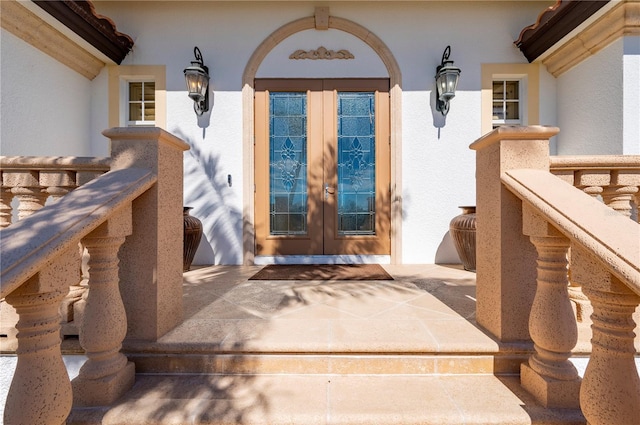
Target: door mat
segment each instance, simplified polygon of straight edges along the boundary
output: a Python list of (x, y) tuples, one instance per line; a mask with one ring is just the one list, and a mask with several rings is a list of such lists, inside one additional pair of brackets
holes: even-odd
[(394, 280), (379, 264), (351, 264), (349, 265), (270, 265), (266, 266), (248, 280)]

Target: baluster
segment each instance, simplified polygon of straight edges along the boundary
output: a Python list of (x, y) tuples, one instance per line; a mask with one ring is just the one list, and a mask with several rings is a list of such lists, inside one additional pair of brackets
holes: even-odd
[(603, 190), (602, 196), (604, 203), (616, 211), (630, 218), (632, 215), (633, 205), (635, 195), (638, 191), (638, 187), (632, 186), (609, 186)]
[(31, 215), (40, 209), (45, 205), (47, 194), (38, 186), (34, 187), (14, 187), (11, 192), (19, 199), (18, 210), (18, 221)]
[[(75, 316), (75, 304), (81, 300), (84, 292), (87, 288), (86, 283), (83, 287), (82, 281), (70, 285), (69, 292), (61, 304), (60, 311), (62, 323), (62, 335), (78, 335), (78, 328)], [(81, 274), (81, 279), (85, 280), (84, 270), (82, 269), (83, 263), (83, 257), (84, 249), (81, 244), (78, 244), (78, 248), (76, 251), (75, 257), (80, 268)]]
[[(605, 189), (611, 182), (611, 173), (607, 170), (580, 170), (575, 172), (575, 186), (587, 194), (595, 198), (601, 197)], [(582, 322), (589, 319), (592, 309), (588, 299), (583, 293), (581, 285), (575, 282), (572, 277), (571, 270), (569, 270), (569, 299), (574, 303), (576, 310), (575, 317), (578, 322)], [(572, 255), (569, 251), (569, 257)]]
[[(54, 201), (59, 199), (71, 191), (76, 188), (76, 172), (65, 170), (42, 170), (39, 174), (39, 183), (43, 190)], [(74, 319), (74, 304), (81, 299), (85, 289), (77, 283), (70, 287), (69, 292), (62, 303), (60, 311), (63, 325), (62, 329), (63, 335), (77, 335), (77, 326), (73, 323)], [(81, 250), (77, 260), (80, 264), (82, 252)]]
[(46, 193), (53, 198), (57, 199), (67, 194), (76, 187), (76, 172), (72, 171), (58, 170), (48, 171), (44, 170), (40, 172), (39, 180), (40, 186), (46, 188)]
[(4, 416), (4, 423), (14, 425), (53, 424), (59, 425), (65, 422), (72, 405), (72, 392), (66, 368), (63, 362), (60, 347), (60, 331), (59, 304), (67, 292), (69, 283), (77, 279), (77, 264), (64, 254), (55, 262), (44, 268), (15, 291), (6, 297), (7, 302), (15, 308), (19, 316), (17, 327), (18, 331), (17, 365), (7, 398)]
[(30, 215), (44, 206), (47, 195), (43, 193), (39, 183), (39, 172), (36, 170), (29, 170), (25, 171), (3, 171), (3, 186), (10, 188), (13, 195), (19, 199), (18, 212), (18, 220), (22, 219)]
[(12, 222), (12, 213), (13, 209), (11, 204), (14, 196), (10, 188), (2, 187), (0, 190), (0, 228), (4, 228), (9, 226)]
[(579, 404), (580, 379), (576, 369), (570, 361), (571, 351), (577, 342), (577, 327), (568, 293), (568, 266), (567, 255), (570, 241), (529, 208), (525, 206), (523, 210), (523, 233), (529, 236), (538, 253), (537, 264), (537, 287), (529, 318), (529, 328), (531, 337), (534, 343), (535, 352), (521, 368), (521, 380), (523, 387), (533, 395), (544, 407), (577, 408)]
[(601, 196), (604, 190), (602, 186), (582, 186), (580, 187), (579, 187), (582, 191), (588, 194), (593, 197), (596, 197)]
[(636, 221), (638, 221), (637, 209), (638, 205), (637, 197), (640, 189), (640, 171), (636, 169), (622, 169), (612, 171), (611, 175), (612, 179), (612, 186), (611, 190), (604, 192), (603, 197), (605, 203), (613, 208)]
[(573, 265), (577, 279), (582, 283), (584, 292), (589, 298), (593, 307), (592, 322), (592, 352), (583, 380), (580, 396), (581, 408), (589, 424), (594, 425), (606, 424), (627, 425), (638, 425), (640, 416), (640, 379), (635, 364), (634, 330), (635, 326), (632, 315), (640, 302), (640, 297), (604, 268), (597, 259), (587, 252), (576, 246), (572, 246), (575, 255)]
[(129, 206), (84, 238), (82, 242), (89, 252), (89, 288), (80, 329), (80, 343), (85, 350), (88, 359), (81, 369), (78, 377), (73, 380), (74, 403), (80, 406), (92, 406), (107, 405), (113, 402), (133, 385), (135, 372), (134, 365), (120, 351), (127, 329), (126, 315), (119, 289), (118, 266), (118, 251), (125, 239), (132, 232), (131, 206)]
[[(6, 302), (5, 299), (0, 299), (0, 334), (7, 335), (7, 342), (12, 345), (15, 341), (16, 331), (15, 327), (16, 319), (16, 314), (15, 309)], [(10, 189), (3, 186), (0, 189), (0, 229), (7, 227), (12, 223), (12, 208), (11, 203), (14, 196)], [(13, 347), (7, 346), (6, 349), (9, 349)]]

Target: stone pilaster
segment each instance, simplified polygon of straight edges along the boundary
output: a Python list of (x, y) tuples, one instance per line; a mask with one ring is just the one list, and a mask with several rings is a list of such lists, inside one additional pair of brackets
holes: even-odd
[(157, 176), (157, 183), (133, 202), (133, 233), (122, 246), (120, 255), (128, 260), (121, 264), (120, 273), (121, 289), (128, 319), (127, 338), (154, 341), (182, 321), (183, 213), (183, 152), (190, 147), (182, 140), (159, 128), (130, 127), (109, 129), (102, 134), (111, 139), (112, 153), (112, 170), (136, 167), (152, 170)]
[(537, 126), (521, 127), (505, 127), (498, 128), (479, 139), (470, 146), (476, 153), (477, 231), (476, 235), (477, 253), (477, 322), (501, 341), (529, 340), (529, 314), (536, 290), (536, 251), (527, 237), (522, 234), (522, 203), (517, 197), (504, 187), (501, 181), (501, 173), (511, 169), (525, 168), (549, 170), (549, 138), (558, 133), (558, 128)]

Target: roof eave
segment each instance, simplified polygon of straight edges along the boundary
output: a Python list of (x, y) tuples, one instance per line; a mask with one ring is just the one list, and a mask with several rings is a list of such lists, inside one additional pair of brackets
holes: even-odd
[(94, 6), (90, 1), (64, 0), (53, 1), (31, 0), (37, 5), (95, 48), (117, 64), (121, 63), (132, 48), (134, 43), (131, 37), (117, 31), (114, 22), (110, 19), (96, 13)]
[(608, 3), (611, 0), (579, 1), (575, 0), (558, 0), (555, 5), (548, 8), (539, 15), (536, 23), (525, 28), (521, 31), (520, 36), (514, 43), (522, 52), (528, 61), (532, 62), (544, 54), (558, 42), (588, 19)]

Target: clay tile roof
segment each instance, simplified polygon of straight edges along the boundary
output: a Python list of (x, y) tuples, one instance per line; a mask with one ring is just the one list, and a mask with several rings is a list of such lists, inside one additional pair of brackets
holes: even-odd
[(608, 0), (595, 0), (591, 1), (577, 0), (557, 0), (555, 4), (541, 12), (535, 24), (530, 25), (522, 30), (518, 39), (514, 43), (522, 52), (529, 62), (532, 62), (597, 11), (610, 1)]
[(85, 40), (119, 65), (132, 48), (134, 43), (130, 36), (117, 31), (114, 22), (107, 17), (97, 14), (91, 1), (67, 0), (33, 0), (33, 2)]

